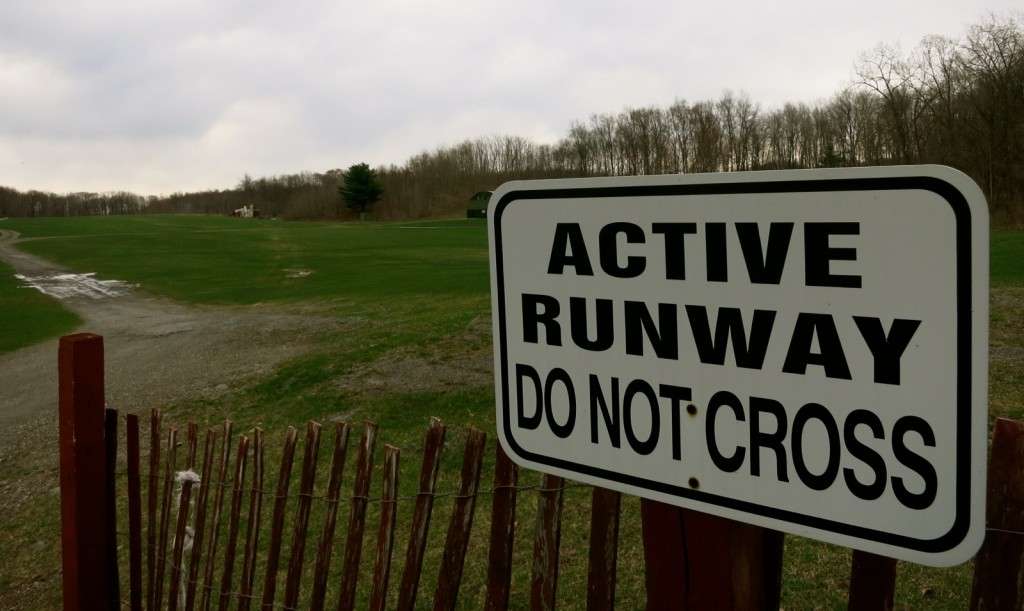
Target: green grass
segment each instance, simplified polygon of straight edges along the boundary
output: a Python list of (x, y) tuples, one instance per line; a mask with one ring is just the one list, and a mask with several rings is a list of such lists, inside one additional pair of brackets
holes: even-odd
[[(17, 247), (82, 272), (97, 272), (98, 279), (116, 279), (143, 286), (147, 291), (187, 302), (208, 304), (311, 303), (322, 313), (363, 317), (375, 321), (403, 320), (400, 331), (377, 329), (376, 334), (390, 336), (392, 346), (429, 341), (452, 331), (488, 309), (488, 272), (486, 234), (483, 222), (434, 222), (407, 224), (349, 224), (261, 222), (219, 217), (185, 216), (116, 216), (44, 219), (6, 219), (5, 227), (19, 231), (25, 240)], [(74, 327), (74, 319), (58, 307), (32, 308), (32, 326), (21, 325), (24, 308), (52, 301), (38, 296), (30, 297), (7, 272), (0, 287), (3, 304), (18, 296), (21, 309), (13, 309), (0, 326), (0, 353), (62, 333)], [(362, 346), (382, 345), (363, 341)]]
[(1024, 285), (1024, 232), (1017, 231), (1015, 232), (1000, 232), (992, 233), (990, 239), (990, 281), (993, 286), (1002, 285)]
[(0, 344), (0, 354), (12, 351), (69, 333), (83, 322), (78, 316), (62, 308), (57, 301), (33, 289), (26, 287), (24, 283), (14, 277), (14, 272), (7, 266), (0, 262)]
[[(165, 418), (180, 427), (191, 418), (205, 426), (231, 418), (238, 432), (260, 425), (267, 431), (268, 447), (279, 446), (286, 426), (299, 427), (308, 419), (324, 422), (341, 417), (354, 424), (368, 418), (380, 422), (379, 449), (385, 442), (404, 448), (402, 495), (414, 495), (420, 447), (429, 416), (436, 415), (452, 425), (440, 489), (453, 490), (457, 480), (458, 450), (466, 426), (475, 425), (488, 432), (490, 446), (481, 485), (489, 486), (495, 427), (491, 387), (451, 388), (443, 391), (360, 393), (338, 386), (338, 378), (354, 375), (398, 354), (428, 359), (490, 350), (487, 328), (468, 331), (490, 312), (486, 230), (483, 222), (461, 221), (379, 224), (285, 223), (196, 216), (138, 216), (59, 219), (7, 219), (4, 224), (31, 239), (18, 247), (81, 271), (141, 285), (146, 291), (193, 303), (218, 304), (278, 303), (345, 320), (341, 330), (324, 335), (317, 350), (286, 364), (248, 389), (212, 401), (194, 400), (165, 409)], [(783, 596), (785, 609), (844, 608), (849, 576), (849, 550), (797, 537), (787, 537)], [(1013, 354), (1024, 342), (1024, 232), (992, 234), (992, 345)], [(969, 595), (971, 564), (940, 570), (901, 563), (896, 608), (961, 609)], [(560, 570), (560, 606), (578, 609), (585, 594), (586, 526), (589, 522), (586, 495), (577, 489), (566, 498), (563, 544), (568, 556)], [(643, 597), (642, 550), (638, 550), (639, 512), (637, 499), (624, 500), (620, 558), (620, 608), (633, 608)], [(1024, 417), (1024, 367), (1018, 357), (993, 361), (990, 401), (992, 416)], [(529, 544), (518, 546), (515, 579), (520, 593), (529, 587)], [(467, 582), (480, 583), (487, 561), (476, 557), (467, 567)], [(525, 495), (519, 506), (521, 527), (532, 524), (533, 498)], [(483, 497), (474, 532), (486, 533), (490, 497)], [(435, 517), (432, 550), (441, 549), (445, 524), (443, 512)], [(463, 608), (478, 608), (479, 591), (460, 596)], [(440, 559), (434, 557), (422, 583), (432, 585)], [(0, 284), (0, 299), (19, 293), (16, 283)], [(33, 309), (33, 321), (58, 316)], [(267, 470), (276, 473), (276, 458), (268, 457)], [(522, 484), (532, 485), (536, 474), (524, 474)], [(392, 579), (397, 581), (401, 567), (392, 568)], [(405, 543), (399, 534), (395, 545), (402, 551)], [(324, 444), (334, 428), (325, 426)], [(321, 449), (321, 466), (328, 461)]]
[(185, 301), (212, 304), (249, 304), (261, 302), (343, 301), (371, 307), (383, 301), (433, 295), (482, 295), (488, 291), (487, 243), (483, 223), (447, 222), (404, 224), (371, 224), (288, 223), (212, 217), (172, 216), (136, 216), (59, 219), (8, 219), (6, 226), (22, 233), (23, 238), (46, 238), (21, 243), (18, 248), (85, 271), (99, 271), (101, 276), (143, 285), (147, 290)]

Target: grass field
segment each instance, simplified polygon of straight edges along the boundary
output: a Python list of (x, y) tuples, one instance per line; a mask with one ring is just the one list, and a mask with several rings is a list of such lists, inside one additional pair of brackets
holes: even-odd
[[(357, 393), (336, 382), (397, 353), (435, 361), (456, 354), (488, 352), (490, 307), (486, 231), (484, 222), (463, 220), (392, 224), (285, 223), (196, 216), (137, 216), (58, 219), (6, 219), (3, 226), (31, 239), (18, 247), (84, 272), (141, 285), (147, 291), (192, 303), (237, 305), (277, 303), (360, 323), (322, 337), (319, 349), (288, 364), (254, 386), (214, 403), (195, 400), (166, 411), (178, 423), (193, 417), (205, 426), (231, 417), (241, 430), (259, 424), (274, 439), (286, 426), (343, 415), (353, 423), (367, 418), (380, 421), (383, 442), (414, 449), (422, 439), (428, 416), (435, 415), (454, 425), (482, 427), (494, 441), (493, 390), (485, 386), (431, 391)], [(850, 551), (796, 537), (787, 537), (783, 605), (786, 609), (845, 608)], [(1024, 345), (1024, 233), (995, 233), (992, 238), (992, 342), (996, 346), (1017, 350)], [(970, 563), (943, 571), (901, 563), (896, 608), (963, 609), (970, 592)], [(1024, 417), (1024, 362), (1018, 357), (991, 364), (991, 416)], [(621, 553), (620, 608), (633, 608), (642, 592), (642, 558), (634, 547), (639, 529), (635, 499), (624, 504), (622, 540), (633, 542)], [(48, 310), (32, 309), (32, 327), (42, 338), (59, 332), (74, 322), (50, 303)], [(584, 540), (588, 514), (577, 508), (587, 499), (568, 499), (563, 543)], [(5, 275), (0, 280), (0, 300), (6, 315), (0, 321), (0, 337), (7, 338), (17, 324), (5, 312), (25, 291)], [(566, 608), (579, 608), (586, 579), (576, 569), (559, 574)], [(414, 477), (405, 478), (403, 489), (414, 487)], [(475, 566), (467, 580), (486, 567)], [(0, 351), (17, 346), (0, 342)]]

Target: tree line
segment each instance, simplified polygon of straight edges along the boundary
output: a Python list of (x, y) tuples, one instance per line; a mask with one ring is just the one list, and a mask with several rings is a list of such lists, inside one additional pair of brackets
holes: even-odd
[[(384, 192), (373, 208), (373, 217), (382, 220), (462, 215), (469, 195), (514, 179), (632, 175), (932, 163), (954, 166), (972, 177), (986, 193), (995, 224), (1016, 226), (1024, 222), (1024, 12), (1005, 16), (992, 15), (957, 38), (928, 36), (906, 54), (897, 45), (880, 44), (857, 58), (849, 85), (825, 101), (789, 104), (767, 111), (745, 93), (724, 92), (718, 99), (692, 102), (678, 100), (667, 107), (630, 108), (614, 114), (598, 114), (572, 122), (565, 136), (553, 144), (539, 144), (518, 135), (490, 135), (415, 154), (402, 165), (388, 165), (374, 169)], [(70, 194), (65, 196), (0, 189), (0, 216), (59, 214), (117, 214), (141, 211), (222, 214), (250, 204), (263, 216), (293, 219), (351, 219), (357, 214), (343, 206), (337, 190), (345, 184), (345, 171), (335, 171), (255, 178), (245, 175), (234, 188), (143, 199), (129, 194)]]
[(78, 192), (59, 195), (54, 193), (35, 190), (24, 192), (8, 187), (0, 186), (0, 217), (75, 216), (126, 214), (133, 214), (145, 211), (149, 205), (156, 201), (156, 197), (145, 197), (123, 191), (100, 193)]

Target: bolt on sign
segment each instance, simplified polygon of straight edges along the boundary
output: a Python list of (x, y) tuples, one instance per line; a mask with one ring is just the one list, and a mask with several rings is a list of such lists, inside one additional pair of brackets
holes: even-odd
[(942, 166), (897, 167), (509, 182), (493, 194), (489, 229), (498, 431), (505, 450), (523, 466), (687, 508), (937, 567), (964, 562), (977, 551), (984, 534), (987, 391), (988, 210), (979, 188), (963, 174)]

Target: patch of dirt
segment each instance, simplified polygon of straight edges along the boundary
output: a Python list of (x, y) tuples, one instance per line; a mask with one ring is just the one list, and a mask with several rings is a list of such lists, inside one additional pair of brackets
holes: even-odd
[(348, 393), (376, 396), (397, 392), (434, 392), (462, 388), (477, 388), (493, 384), (493, 352), (490, 342), (491, 325), (489, 317), (479, 317), (472, 321), (465, 331), (444, 343), (425, 347), (403, 347), (395, 349), (373, 362), (354, 369), (334, 381), (336, 387)]
[[(78, 331), (104, 336), (107, 405), (120, 409), (137, 410), (160, 407), (182, 399), (215, 396), (273, 369), (278, 363), (308, 351), (319, 334), (346, 324), (334, 318), (319, 317), (266, 306), (234, 307), (188, 306), (124, 286), (100, 299), (93, 292), (64, 291), (61, 303), (86, 321)], [(55, 423), (57, 392), (57, 339), (0, 357), (0, 463), (6, 460), (11, 449), (24, 434), (11, 435), (17, 429), (50, 420)], [(52, 277), (69, 272), (54, 264), (12, 249), (12, 231), (0, 235), (0, 258), (25, 277)]]

